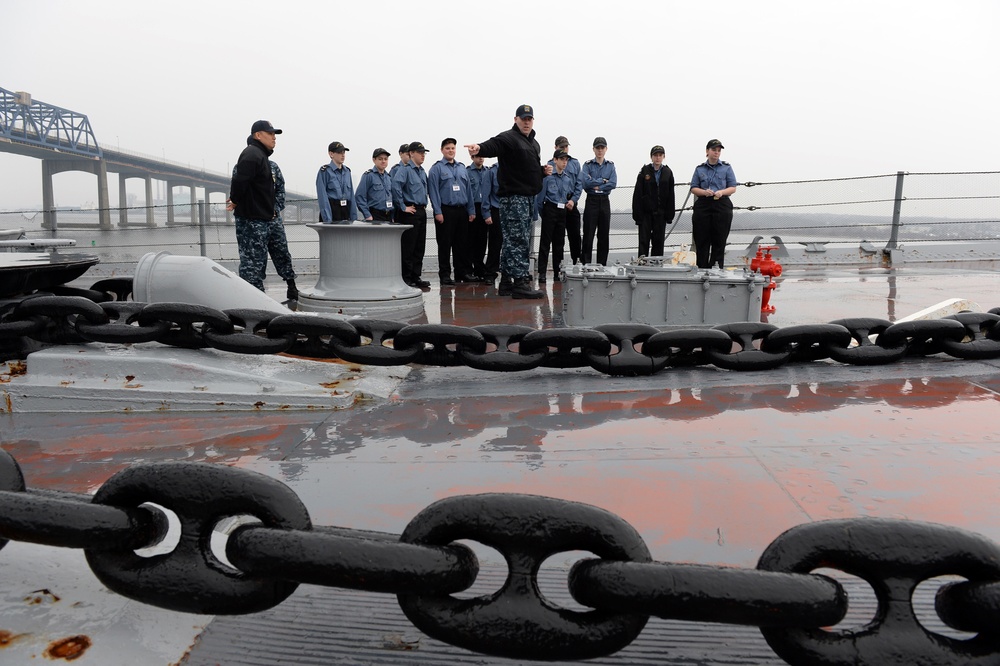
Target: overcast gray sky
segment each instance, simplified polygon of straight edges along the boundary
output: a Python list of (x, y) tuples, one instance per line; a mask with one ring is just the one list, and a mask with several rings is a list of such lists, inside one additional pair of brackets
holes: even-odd
[[(404, 141), (424, 141), (436, 161), (441, 138), (452, 135), (461, 143), (479, 142), (511, 126), (516, 105), (534, 105), (537, 136), (545, 155), (559, 133), (570, 137), (574, 157), (590, 158), (593, 137), (605, 136), (622, 182), (631, 183), (654, 143), (666, 146), (666, 161), (680, 180), (688, 180), (709, 138), (720, 137), (739, 180), (776, 181), (915, 171), (983, 171), (1000, 169), (1000, 133), (997, 129), (1000, 5), (996, 0), (953, 2), (919, 0), (648, 2), (575, 0), (543, 2), (258, 2), (142, 2), (41, 0), (4, 5), (4, 58), (0, 88), (30, 92), (35, 99), (87, 114), (100, 143), (225, 173), (236, 160), (253, 121), (264, 117), (283, 130), (274, 153), (292, 190), (313, 193), (316, 170), (327, 161), (327, 143), (338, 139), (351, 149), (347, 163), (357, 176), (371, 165), (371, 150), (382, 145), (394, 153)], [(40, 161), (0, 153), (0, 210), (41, 204)], [(70, 206), (96, 201), (94, 176), (62, 173), (55, 180), (56, 204)], [(142, 196), (141, 181), (130, 181), (129, 190)], [(111, 200), (117, 203), (117, 184), (111, 176)]]

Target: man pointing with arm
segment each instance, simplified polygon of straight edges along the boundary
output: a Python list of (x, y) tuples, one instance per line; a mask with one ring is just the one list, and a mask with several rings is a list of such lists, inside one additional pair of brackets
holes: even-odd
[(541, 189), (543, 177), (551, 173), (552, 167), (541, 163), (541, 152), (533, 128), (533, 108), (525, 103), (516, 109), (513, 127), (482, 143), (465, 145), (471, 156), (497, 157), (499, 165), (498, 184), (500, 203), (500, 220), (503, 237), (501, 255), (502, 289), (504, 280), (509, 279), (513, 281), (510, 295), (516, 299), (541, 299), (544, 293), (532, 288), (529, 267), (529, 255), (532, 231), (532, 209), (534, 198)]

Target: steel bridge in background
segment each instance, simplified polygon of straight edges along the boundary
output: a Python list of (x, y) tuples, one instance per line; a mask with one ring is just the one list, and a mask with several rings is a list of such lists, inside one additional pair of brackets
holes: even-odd
[[(0, 151), (42, 160), (43, 228), (55, 229), (57, 225), (53, 186), (53, 174), (69, 171), (82, 171), (96, 175), (98, 180), (99, 228), (111, 229), (111, 208), (109, 204), (108, 173), (117, 173), (119, 189), (119, 226), (129, 226), (128, 209), (125, 205), (127, 178), (139, 178), (145, 181), (145, 219), (135, 225), (154, 227), (152, 180), (166, 182), (167, 225), (175, 224), (173, 192), (174, 187), (186, 187), (189, 191), (191, 224), (197, 224), (198, 204), (197, 190), (201, 188), (206, 204), (212, 192), (228, 194), (231, 178), (230, 174), (193, 168), (155, 157), (129, 151), (111, 150), (100, 147), (87, 115), (35, 100), (27, 92), (12, 92), (0, 87)], [(303, 213), (316, 208), (308, 195), (289, 193), (290, 207), (296, 220), (301, 222)]]

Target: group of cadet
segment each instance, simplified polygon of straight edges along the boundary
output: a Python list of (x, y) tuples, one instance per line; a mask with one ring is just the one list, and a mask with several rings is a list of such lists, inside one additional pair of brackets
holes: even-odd
[[(556, 137), (552, 159), (543, 164), (533, 128), (534, 112), (530, 104), (517, 107), (512, 128), (480, 144), (465, 144), (473, 162), (468, 167), (456, 160), (457, 140), (450, 137), (440, 142), (441, 158), (428, 171), (423, 168), (427, 149), (420, 141), (399, 146), (399, 162), (389, 169), (390, 151), (379, 147), (372, 152), (373, 167), (364, 172), (355, 190), (345, 155), (350, 149), (337, 140), (328, 145), (330, 163), (319, 168), (316, 183), (321, 222), (347, 225), (359, 217), (366, 222), (410, 225), (401, 238), (401, 275), (408, 285), (428, 290), (430, 283), (422, 278), (428, 200), (432, 209), (438, 249), (438, 278), (443, 287), (463, 283), (493, 283), (500, 277), (499, 294), (520, 298), (542, 298), (543, 292), (532, 288), (528, 262), (534, 222), (542, 218), (537, 267), (539, 283), (546, 283), (549, 266), (557, 276), (567, 240), (571, 263), (608, 263), (611, 212), (609, 194), (618, 186), (615, 164), (606, 158), (607, 140), (600, 136), (593, 140), (594, 158), (582, 163), (569, 155), (570, 141), (564, 136)], [(288, 298), (298, 296), (280, 217), (285, 192), (279, 169), (267, 159), (274, 150), (276, 131), (267, 120), (255, 122), (234, 172), (229, 207), (236, 212), (241, 277), (262, 289), (268, 251), (280, 276), (288, 282)], [(706, 145), (706, 162), (695, 168), (690, 191), (696, 197), (692, 224), (698, 267), (723, 266), (725, 244), (733, 218), (730, 197), (737, 185), (731, 166), (719, 159), (723, 145), (715, 138)], [(675, 215), (674, 174), (664, 162), (665, 150), (658, 144), (650, 150), (651, 161), (638, 172), (632, 200), (632, 216), (638, 228), (638, 256), (663, 256), (666, 227)], [(487, 168), (484, 157), (498, 157), (497, 163)], [(581, 226), (580, 199), (586, 195)]]
[(375, 149), (372, 155), (373, 167), (365, 171), (354, 190), (350, 168), (345, 165), (345, 155), (350, 149), (339, 142), (329, 144), (330, 163), (320, 168), (316, 181), (321, 223), (348, 224), (358, 218), (371, 223), (393, 223), (409, 225), (401, 239), (401, 275), (408, 285), (428, 289), (431, 283), (421, 277), (426, 242), (427, 206), (429, 200), (436, 229), (439, 281), (444, 287), (461, 283), (494, 283), (499, 273), (500, 247), (502, 243), (498, 214), (499, 206), (496, 166), (487, 169), (483, 157), (474, 157), (469, 167), (456, 160), (457, 142), (454, 138), (445, 138), (440, 145), (442, 157), (428, 171), (423, 167), (427, 150), (420, 141), (399, 146), (399, 162), (389, 168), (390, 152), (384, 148)]

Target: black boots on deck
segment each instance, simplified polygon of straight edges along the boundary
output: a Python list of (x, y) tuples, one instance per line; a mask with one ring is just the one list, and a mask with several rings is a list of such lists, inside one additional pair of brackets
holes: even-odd
[(523, 277), (514, 279), (510, 294), (513, 299), (541, 299), (545, 295), (542, 291), (533, 289), (531, 285), (531, 277)]
[(299, 293), (296, 285), (294, 279), (290, 279), (286, 281), (287, 283), (287, 289), (286, 296), (288, 300), (297, 300), (299, 296)]
[(545, 294), (541, 291), (532, 289), (530, 277), (517, 278), (512, 280), (510, 276), (506, 274), (501, 274), (500, 280), (497, 293), (498, 296), (509, 296), (515, 299), (541, 299)]
[(501, 274), (497, 295), (500, 296), (510, 296), (514, 284), (508, 274)]

